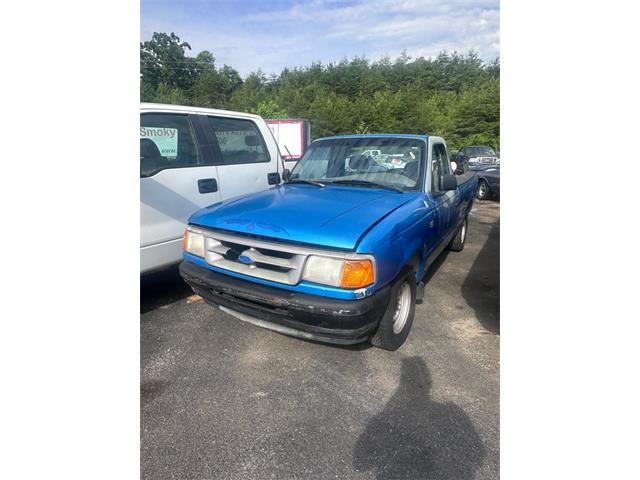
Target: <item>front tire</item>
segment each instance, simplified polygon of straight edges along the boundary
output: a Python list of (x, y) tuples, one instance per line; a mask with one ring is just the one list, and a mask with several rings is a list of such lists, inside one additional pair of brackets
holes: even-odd
[(400, 276), (391, 289), (390, 300), (386, 310), (375, 333), (371, 339), (371, 343), (375, 346), (386, 350), (393, 351), (397, 350), (406, 340), (411, 329), (415, 313), (416, 295), (416, 289), (415, 272), (411, 269)]
[(490, 192), (489, 186), (488, 184), (485, 180), (481, 179), (478, 184), (478, 188), (477, 191), (476, 196), (478, 200), (485, 200), (489, 198)]

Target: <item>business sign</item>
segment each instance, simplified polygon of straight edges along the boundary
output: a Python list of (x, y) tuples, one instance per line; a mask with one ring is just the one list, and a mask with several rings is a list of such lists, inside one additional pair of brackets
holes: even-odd
[(294, 161), (299, 159), (304, 153), (309, 142), (310, 134), (310, 127), (308, 121), (303, 119), (268, 119), (265, 120), (272, 132), (277, 143), (282, 157), (286, 160)]
[(155, 143), (163, 157), (172, 158), (177, 157), (178, 151), (178, 129), (161, 127), (146, 127), (140, 126), (140, 139), (150, 139)]

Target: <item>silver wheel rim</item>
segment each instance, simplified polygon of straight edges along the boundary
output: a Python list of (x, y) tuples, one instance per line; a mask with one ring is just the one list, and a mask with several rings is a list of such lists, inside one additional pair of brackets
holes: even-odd
[(401, 286), (397, 296), (396, 306), (393, 318), (393, 330), (394, 334), (400, 333), (403, 329), (408, 319), (411, 305), (411, 289), (408, 282), (404, 282)]
[(463, 223), (461, 231), (461, 243), (464, 243), (466, 235), (467, 220), (466, 222), (466, 219)]
[(479, 195), (482, 197), (484, 197), (486, 193), (486, 185), (483, 183), (481, 183), (479, 187)]

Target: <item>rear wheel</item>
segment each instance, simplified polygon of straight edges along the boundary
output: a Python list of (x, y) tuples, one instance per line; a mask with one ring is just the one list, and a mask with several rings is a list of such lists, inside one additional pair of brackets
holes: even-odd
[(415, 313), (416, 291), (415, 272), (411, 268), (399, 278), (392, 287), (389, 303), (377, 330), (371, 339), (371, 343), (376, 346), (386, 350), (395, 351), (406, 341), (412, 325)]
[(450, 245), (450, 249), (453, 251), (463, 251), (465, 243), (467, 234), (468, 221), (468, 217), (465, 217), (463, 223), (459, 228)]
[(489, 187), (486, 181), (482, 179), (478, 182), (478, 187), (477, 191), (476, 196), (479, 200), (484, 200), (488, 198), (490, 193)]

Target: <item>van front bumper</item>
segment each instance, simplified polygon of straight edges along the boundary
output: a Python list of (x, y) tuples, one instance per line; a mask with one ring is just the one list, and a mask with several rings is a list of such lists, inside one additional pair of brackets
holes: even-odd
[(340, 344), (353, 344), (366, 341), (375, 330), (389, 303), (390, 290), (388, 286), (363, 299), (353, 300), (340, 300), (296, 292), (263, 285), (219, 273), (199, 266), (190, 261), (183, 261), (180, 265), (180, 274), (196, 293), (206, 301), (243, 320), (286, 334), (308, 339)]

